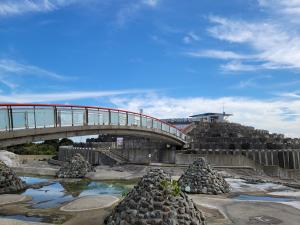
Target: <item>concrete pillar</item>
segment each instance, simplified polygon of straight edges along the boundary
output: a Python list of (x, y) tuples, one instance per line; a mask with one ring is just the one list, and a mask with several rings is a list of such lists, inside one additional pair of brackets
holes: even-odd
[(300, 158), (299, 151), (296, 152), (297, 157), (298, 167), (299, 170), (300, 168)]
[(296, 152), (292, 151), (293, 163), (293, 169), (296, 169), (296, 164), (295, 153)]
[(274, 166), (274, 151), (271, 151), (271, 165)]

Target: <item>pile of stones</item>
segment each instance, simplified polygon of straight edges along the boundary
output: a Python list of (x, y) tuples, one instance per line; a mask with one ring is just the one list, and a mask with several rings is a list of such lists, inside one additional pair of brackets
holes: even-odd
[(15, 173), (12, 169), (7, 166), (4, 162), (0, 160), (0, 194), (8, 193), (12, 193), (20, 191), (26, 189), (26, 183), (21, 180)]
[(219, 194), (226, 193), (230, 191), (229, 185), (222, 176), (222, 175), (215, 172), (205, 160), (204, 158), (200, 158), (192, 163), (178, 181), (182, 191), (189, 193), (215, 194)]
[(95, 171), (93, 167), (91, 166), (89, 162), (85, 160), (83, 156), (80, 154), (75, 154), (71, 159), (69, 162), (64, 162), (60, 169), (57, 173), (56, 176), (59, 178), (83, 178), (88, 172)]
[(113, 211), (111, 215), (106, 218), (105, 224), (110, 225), (135, 225), (133, 224), (146, 225), (150, 224), (157, 225), (205, 225), (206, 223), (202, 213), (188, 196), (180, 190), (177, 182), (171, 180), (170, 176), (166, 174), (163, 170), (155, 169), (147, 173), (123, 200), (119, 204)]

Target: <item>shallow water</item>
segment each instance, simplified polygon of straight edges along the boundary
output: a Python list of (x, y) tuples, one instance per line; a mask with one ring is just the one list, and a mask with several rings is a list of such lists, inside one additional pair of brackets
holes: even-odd
[(248, 192), (267, 191), (286, 191), (293, 190), (290, 188), (279, 184), (269, 183), (261, 183), (253, 184), (249, 183), (245, 180), (241, 179), (229, 178), (224, 179), (228, 182), (231, 188), (231, 192)]
[(276, 202), (289, 202), (293, 200), (289, 198), (278, 197), (266, 196), (249, 195), (244, 194), (240, 195), (239, 195), (236, 197), (233, 198), (237, 200), (248, 201), (259, 201)]
[(25, 221), (32, 222), (43, 222), (44, 220), (44, 218), (42, 217), (34, 216), (18, 215), (10, 215), (8, 216), (0, 216), (0, 218), (3, 217), (1, 218), (9, 219), (13, 219)]
[[(31, 188), (22, 193), (22, 195), (28, 195), (32, 197), (32, 200), (28, 204), (33, 208), (54, 208), (60, 206), (65, 203), (69, 202), (77, 198), (90, 195), (109, 195), (120, 196), (124, 192), (129, 190), (126, 187), (119, 184), (108, 183), (91, 181), (83, 179), (82, 180), (66, 182), (60, 182), (55, 180), (49, 185), (44, 186), (40, 188), (36, 189)], [(30, 177), (22, 177), (20, 178), (29, 184), (32, 184), (50, 181), (46, 178)]]

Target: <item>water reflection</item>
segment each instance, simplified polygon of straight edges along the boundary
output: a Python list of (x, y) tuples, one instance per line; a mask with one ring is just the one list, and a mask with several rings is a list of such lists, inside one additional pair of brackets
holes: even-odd
[[(22, 193), (24, 195), (28, 195), (32, 197), (32, 199), (29, 203), (31, 207), (36, 208), (52, 208), (60, 206), (64, 203), (69, 202), (79, 197), (91, 195), (113, 195), (118, 196), (129, 189), (119, 184), (115, 185), (111, 183), (97, 182), (84, 179), (78, 181), (64, 182), (54, 181), (52, 184), (36, 189), (31, 188)], [(44, 178), (24, 177), (20, 178), (25, 181), (29, 184), (31, 184), (48, 181), (48, 180)]]

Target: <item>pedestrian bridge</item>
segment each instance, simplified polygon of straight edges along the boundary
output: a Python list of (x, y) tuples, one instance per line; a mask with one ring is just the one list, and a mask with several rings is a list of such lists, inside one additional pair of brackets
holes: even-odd
[(20, 144), (68, 137), (103, 134), (143, 136), (146, 137), (160, 139), (168, 143), (181, 146), (185, 144), (186, 138), (185, 134), (175, 127), (156, 118), (142, 114), (124, 110), (91, 106), (36, 104), (0, 104), (0, 147), (6, 147)]

